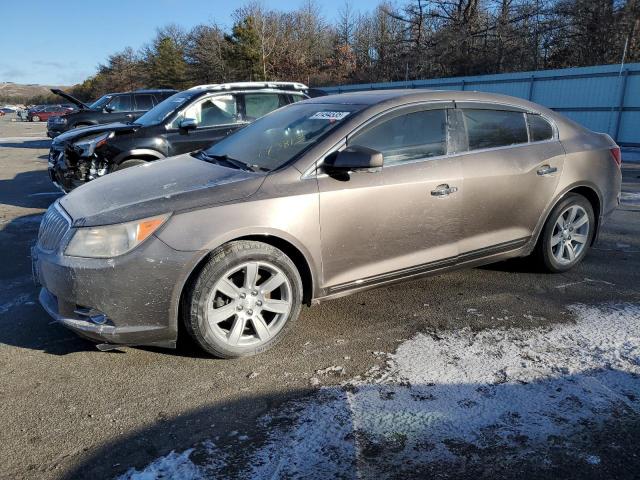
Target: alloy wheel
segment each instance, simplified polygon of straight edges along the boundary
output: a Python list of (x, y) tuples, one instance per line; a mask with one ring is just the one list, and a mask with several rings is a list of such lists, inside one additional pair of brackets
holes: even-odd
[(588, 213), (581, 205), (571, 205), (562, 211), (555, 223), (550, 243), (552, 254), (556, 261), (562, 265), (566, 265), (574, 262), (581, 254), (585, 248), (589, 237), (589, 232), (590, 226)]
[(216, 282), (211, 290), (208, 298), (205, 323), (207, 328), (202, 329), (228, 345), (234, 347), (255, 346), (268, 341), (280, 331), (286, 322), (292, 307), (292, 288), (289, 280), (283, 271), (273, 264), (262, 261), (249, 261), (236, 266), (225, 272)]

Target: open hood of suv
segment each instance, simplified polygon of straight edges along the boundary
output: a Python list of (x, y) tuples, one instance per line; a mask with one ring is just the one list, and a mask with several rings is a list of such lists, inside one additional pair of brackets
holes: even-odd
[(59, 89), (51, 89), (51, 92), (64, 98), (74, 104), (78, 106), (81, 110), (86, 110), (90, 109), (88, 105), (74, 97)]

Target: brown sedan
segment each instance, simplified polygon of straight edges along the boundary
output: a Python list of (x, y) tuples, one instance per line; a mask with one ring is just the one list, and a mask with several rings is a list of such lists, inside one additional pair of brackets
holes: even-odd
[(56, 320), (107, 348), (115, 344), (175, 346), (180, 322), (202, 347), (218, 357), (236, 357), (258, 353), (276, 344), (293, 324), (302, 306), (401, 280), (463, 266), (474, 266), (525, 255), (550, 272), (568, 271), (584, 258), (604, 220), (618, 206), (621, 180), (619, 148), (608, 135), (595, 133), (541, 106), (517, 98), (472, 92), (397, 91), (344, 94), (307, 100), (279, 109), (205, 150), (136, 167), (101, 178), (72, 192), (51, 206), (43, 219), (35, 252), (35, 275), (42, 284), (41, 303)]

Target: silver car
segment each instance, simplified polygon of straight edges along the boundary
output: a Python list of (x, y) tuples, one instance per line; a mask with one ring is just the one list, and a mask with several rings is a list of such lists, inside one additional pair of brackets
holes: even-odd
[(206, 351), (223, 358), (252, 355), (272, 347), (289, 331), (303, 306), (366, 289), (462, 266), (474, 266), (525, 255), (550, 272), (564, 272), (582, 260), (595, 240), (603, 222), (619, 203), (621, 179), (619, 148), (608, 135), (594, 133), (548, 109), (520, 99), (486, 93), (394, 90), (336, 95), (307, 100), (277, 110), (205, 150), (131, 168), (84, 185), (51, 206), (41, 222), (33, 269), (42, 285), (40, 301), (57, 321), (108, 349), (117, 344), (175, 346), (180, 324)]

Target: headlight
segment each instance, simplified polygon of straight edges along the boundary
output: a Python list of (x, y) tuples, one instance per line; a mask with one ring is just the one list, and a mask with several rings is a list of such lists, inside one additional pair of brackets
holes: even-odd
[(61, 124), (65, 124), (67, 123), (67, 119), (63, 117), (59, 116), (57, 117), (53, 117), (52, 122), (55, 123)]
[(97, 147), (105, 144), (107, 140), (113, 136), (115, 132), (106, 132), (93, 136), (85, 137), (73, 143), (73, 147), (78, 150), (81, 157), (88, 157), (92, 155)]
[(168, 218), (169, 214), (152, 217), (126, 223), (99, 227), (85, 227), (77, 229), (65, 250), (65, 255), (70, 256), (97, 258), (106, 258), (115, 257), (127, 253), (140, 244), (162, 225)]

